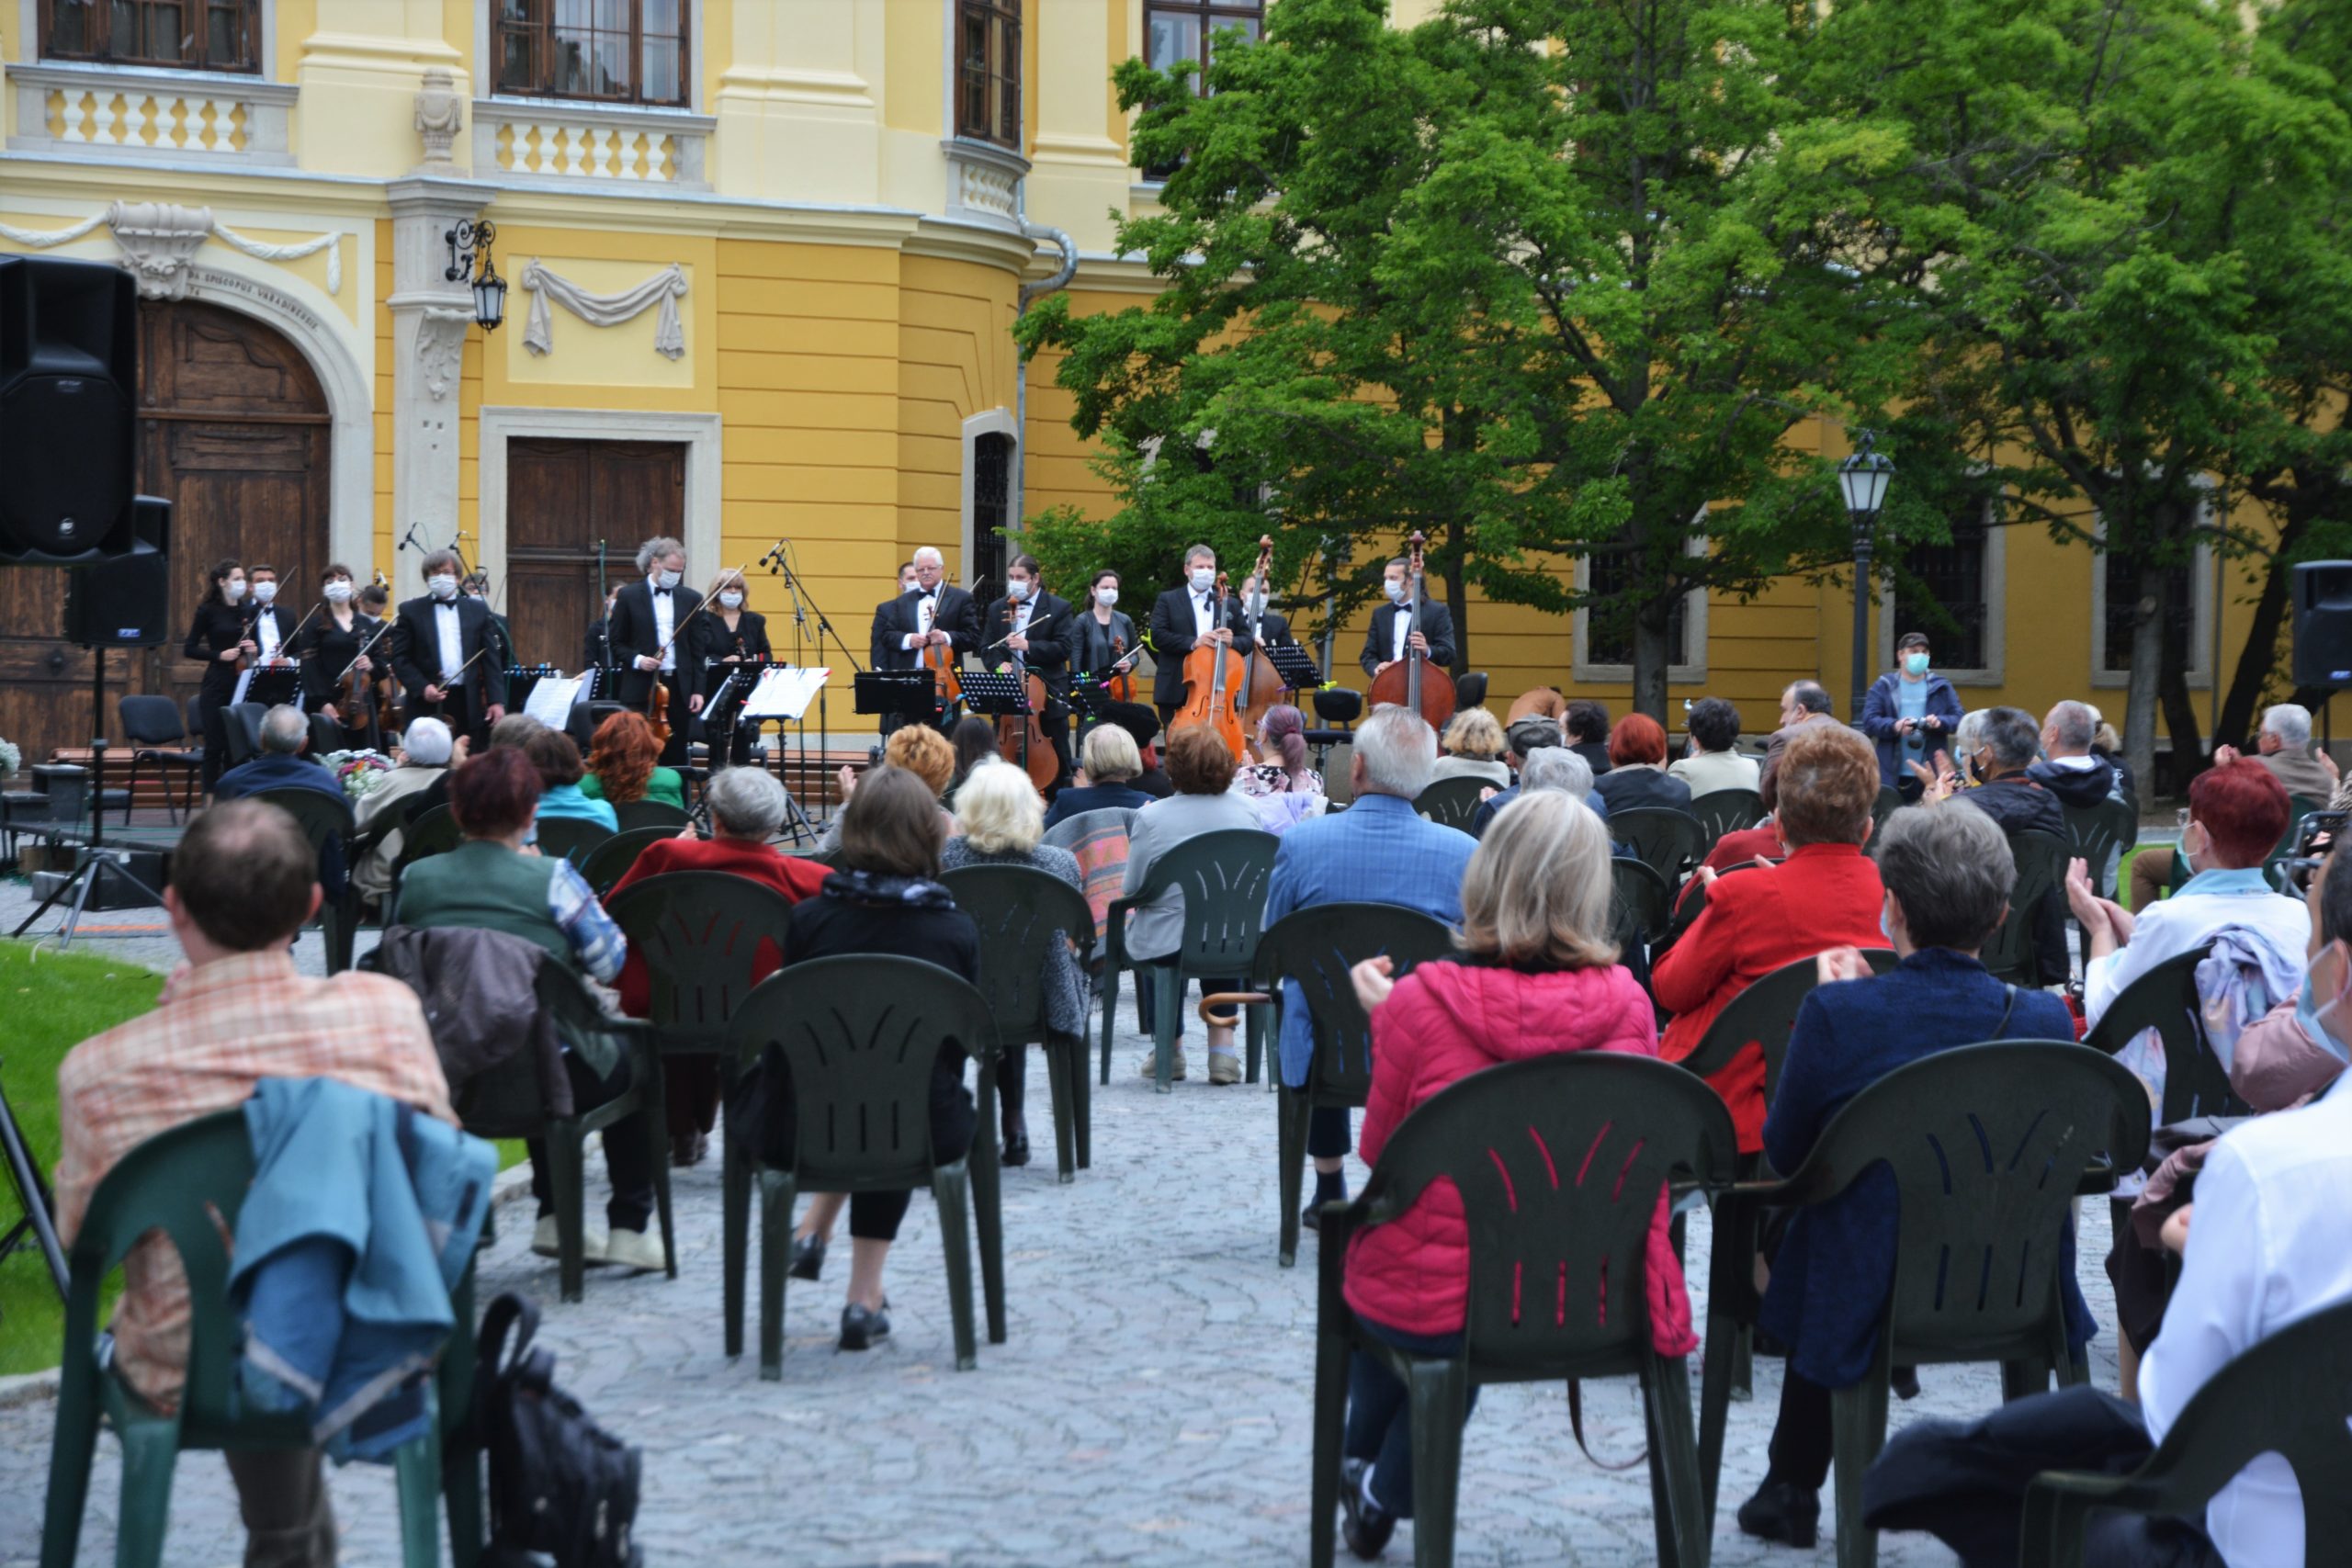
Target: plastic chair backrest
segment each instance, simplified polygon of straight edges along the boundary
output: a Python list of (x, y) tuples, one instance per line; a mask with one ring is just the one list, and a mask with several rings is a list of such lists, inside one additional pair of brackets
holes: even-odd
[(537, 843), (542, 855), (561, 855), (579, 869), (592, 851), (616, 835), (598, 823), (579, 818), (547, 818), (537, 823)]
[(187, 739), (180, 708), (169, 697), (156, 694), (126, 694), (119, 699), (119, 716), (128, 743), (142, 747), (177, 745)]
[(2303, 818), (2324, 805), (2301, 794), (2290, 794), (2290, 818), (2285, 832), (2271, 854), (2265, 858), (2262, 869), (2275, 889), (2295, 896), (2286, 885), (2282, 867), (2284, 862), (2291, 858)]
[[(1750, 983), (1722, 1008), (1694, 1048), (1678, 1065), (1703, 1077), (1720, 1072), (1749, 1043), (1760, 1046), (1766, 1066), (1764, 1100), (1768, 1109), (1773, 1103), (1798, 1009), (1817, 983), (1817, 960), (1808, 957), (1789, 963)], [(1884, 974), (1895, 966), (1898, 957), (1890, 948), (1863, 950), (1875, 974)]]
[(401, 851), (396, 863), (396, 869), (403, 869), (419, 859), (457, 849), (465, 838), (447, 803), (431, 807), (420, 815), (403, 829)]
[(1453, 953), (1453, 932), (1440, 921), (1420, 912), (1385, 904), (1351, 902), (1303, 908), (1285, 916), (1262, 934), (1256, 954), (1252, 979), (1272, 988), (1286, 979), (1299, 984), (1307, 1009), (1315, 1047), (1308, 1087), (1325, 1103), (1366, 1103), (1372, 1066), (1371, 1022), (1356, 999), (1350, 972), (1354, 964), (1383, 953), (1393, 959), (1397, 978), (1419, 964), (1446, 957)]
[(1413, 805), (1415, 811), (1430, 821), (1466, 831), (1481, 802), (1480, 791), (1492, 786), (1487, 780), (1467, 776), (1456, 776), (1434, 781), (1415, 798)]
[(1082, 894), (1049, 872), (1029, 866), (981, 864), (946, 871), (940, 880), (979, 929), (980, 987), (1002, 1045), (1043, 1041), (1047, 1028), (1045, 977), (1050, 943), (1066, 935), (1085, 949), (1092, 946), (1092, 912)]
[(1130, 833), (1136, 808), (1107, 807), (1076, 814), (1061, 820), (1046, 830), (1041, 841), (1049, 846), (1075, 851), (1079, 844), (1107, 828), (1115, 827), (1122, 837)]
[(1884, 829), (1887, 820), (1903, 804), (1900, 793), (1894, 788), (1883, 786), (1875, 798), (1872, 810), (1873, 834)]
[(1155, 861), (1134, 898), (1139, 905), (1171, 888), (1182, 891), (1184, 908), (1183, 930), (1177, 954), (1187, 973), (1230, 976), (1249, 973), (1261, 931), (1268, 886), (1278, 841), (1274, 836), (1254, 829), (1214, 830), (1182, 841)]
[(1689, 811), (1701, 823), (1704, 846), (1709, 850), (1727, 833), (1747, 829), (1761, 823), (1767, 814), (1758, 790), (1734, 787), (1712, 791), (1694, 798)]
[(617, 832), (594, 844), (580, 865), (582, 876), (601, 897), (631, 869), (641, 852), (651, 845), (677, 836), (677, 829), (662, 827), (648, 827)]
[(1672, 896), (1666, 878), (1645, 862), (1620, 855), (1611, 857), (1612, 897), (1611, 926), (1612, 939), (1623, 947), (1636, 942), (1657, 940), (1664, 932)]
[(610, 901), (605, 912), (624, 931), (629, 952), (644, 960), (648, 979), (648, 1019), (660, 1032), (665, 1049), (715, 1052), (724, 1047), (728, 1020), (758, 981), (753, 972), (763, 944), (777, 960), (792, 904), (775, 889), (745, 877), (710, 870), (667, 873), (633, 884)]
[(2005, 1041), (1951, 1048), (1907, 1064), (1866, 1089), (1834, 1116), (1792, 1183), (1817, 1199), (1842, 1190), (1874, 1164), (1889, 1168), (1898, 1187), (1901, 1242), (1888, 1317), (1901, 1359), (1911, 1352), (2019, 1341), (2044, 1330), (2056, 1312), (2066, 1217), (2086, 1168), (2104, 1156), (2119, 1172), (2139, 1168), (2151, 1128), (2145, 1092), (2134, 1076), (2110, 1058), (2070, 1042)]
[(1645, 1290), (1648, 1238), (1663, 1183), (1678, 1179), (1724, 1185), (1732, 1179), (1737, 1145), (1730, 1114), (1705, 1084), (1655, 1059), (1598, 1051), (1565, 1053), (1500, 1065), (1456, 1081), (1413, 1110), (1393, 1132), (1370, 1176), (1363, 1197), (1373, 1224), (1400, 1216), (1436, 1179), (1451, 1179), (1460, 1196), (1470, 1239), (1466, 1354), (1475, 1365), (1526, 1373), (1571, 1364), (1592, 1370), (1641, 1364), (1651, 1345)]
[(2115, 889), (2108, 879), (2109, 861), (2132, 846), (2137, 835), (2137, 812), (2128, 802), (2111, 797), (2089, 807), (2062, 806), (2069, 857), (2084, 859), (2098, 896), (2112, 897)]
[(227, 747), (227, 761), (230, 766), (239, 765), (259, 754), (259, 726), (269, 710), (266, 704), (245, 703), (227, 706), (223, 713), (223, 728)]
[(1703, 857), (1703, 830), (1699, 819), (1689, 812), (1667, 807), (1647, 807), (1611, 810), (1607, 820), (1611, 840), (1630, 844), (1642, 861), (1657, 872), (1670, 891), (1679, 883), (1684, 871)]
[(619, 830), (626, 831), (647, 827), (668, 827), (673, 833), (686, 826), (690, 818), (684, 810), (662, 801), (642, 798), (614, 807)]
[(2043, 897), (2062, 881), (2068, 852), (2067, 840), (2057, 834), (2031, 829), (2010, 832), (2008, 839), (2016, 864), (2016, 876), (2006, 918), (1983, 945), (1980, 959), (1995, 976), (2015, 981), (2023, 975), (2032, 956), (2035, 919)]
[(779, 1047), (791, 1076), (797, 1116), (796, 1167), (803, 1190), (855, 1192), (928, 1186), (933, 1163), (930, 1144), (930, 1083), (938, 1052), (950, 1041), (978, 1055), (990, 1052), (994, 1026), (980, 991), (952, 972), (913, 958), (857, 954), (817, 959), (783, 969), (752, 989), (729, 1023), (729, 1041), (741, 1066), (749, 1072), (770, 1044)]
[(2226, 1073), (2210, 1047), (2202, 1023), (2202, 999), (2197, 988), (2196, 969), (2213, 948), (2209, 942), (2159, 963), (2136, 979), (2110, 1002), (2084, 1042), (2111, 1057), (2148, 1029), (2159, 1032), (2165, 1062), (2165, 1100), (2159, 1111), (2160, 1124), (2169, 1125), (2201, 1115), (2232, 1116), (2249, 1114), (2252, 1109), (2233, 1092)]
[(300, 827), (316, 857), (331, 839), (339, 837), (347, 844), (355, 827), (352, 808), (343, 797), (308, 789), (280, 789), (260, 792), (251, 798), (266, 802), (288, 812)]

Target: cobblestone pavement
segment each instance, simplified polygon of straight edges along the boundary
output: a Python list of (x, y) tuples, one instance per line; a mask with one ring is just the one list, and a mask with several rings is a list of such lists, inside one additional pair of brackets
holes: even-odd
[[(1297, 1269), (1277, 1268), (1273, 1100), (1258, 1087), (1209, 1088), (1203, 1083), (1195, 1037), (1194, 1077), (1164, 1100), (1134, 1076), (1140, 1038), (1123, 1038), (1110, 1087), (1096, 1091), (1095, 1165), (1069, 1188), (1055, 1184), (1039, 1054), (1029, 1054), (1037, 1164), (1005, 1174), (1010, 1342), (981, 1348), (978, 1371), (955, 1371), (934, 1209), (919, 1199), (889, 1265), (895, 1337), (864, 1356), (832, 1348), (848, 1259), (838, 1243), (822, 1283), (791, 1291), (784, 1382), (760, 1382), (755, 1352), (731, 1363), (721, 1355), (718, 1163), (676, 1173), (681, 1279), (591, 1274), (584, 1303), (557, 1304), (555, 1265), (527, 1253), (526, 1207), (510, 1207), (481, 1271), (483, 1292), (523, 1291), (545, 1307), (539, 1342), (559, 1355), (558, 1377), (601, 1421), (646, 1450), (640, 1538), (652, 1564), (1295, 1564), (1307, 1560), (1315, 1240), (1306, 1236)], [(1489, 1389), (1467, 1431), (1459, 1552), (1464, 1564), (1640, 1565), (1655, 1558), (1646, 1472), (1602, 1472), (1576, 1450), (1557, 1386)], [(1755, 1400), (1734, 1404), (1713, 1561), (1726, 1564), (1828, 1563), (1834, 1554), (1763, 1547), (1738, 1535), (1729, 1513), (1760, 1479), (1779, 1382), (1779, 1363), (1758, 1360)], [(53, 1405), (42, 1400), (0, 1416), (0, 1564), (34, 1562)], [(234, 1564), (243, 1547), (232, 1493), (217, 1459), (192, 1456), (178, 1477), (167, 1562)], [(398, 1562), (389, 1472), (356, 1467), (333, 1478), (346, 1564)], [(1997, 1372), (1988, 1368), (1927, 1368), (1922, 1398), (1894, 1407), (1894, 1421), (1980, 1411), (1998, 1401)], [(1587, 1387), (1588, 1438), (1602, 1459), (1634, 1456), (1645, 1441), (1635, 1393), (1622, 1380)], [(83, 1560), (110, 1553), (117, 1451), (102, 1442)], [(2102, 1321), (2109, 1319), (2104, 1204), (2085, 1210), (2082, 1282)], [(1882, 1560), (1894, 1565), (1951, 1562), (1931, 1540), (1888, 1540)], [(2116, 1385), (2111, 1339), (2094, 1344), (2094, 1379)], [(1704, 1215), (1690, 1228), (1690, 1257), (1706, 1257)], [(1409, 1524), (1385, 1558), (1410, 1562)]]

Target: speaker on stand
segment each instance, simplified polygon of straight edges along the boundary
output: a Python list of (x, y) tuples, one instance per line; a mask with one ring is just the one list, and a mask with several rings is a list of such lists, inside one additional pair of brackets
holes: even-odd
[(130, 553), (134, 549), (136, 468), (134, 411), (138, 392), (136, 288), (130, 275), (116, 265), (35, 257), (0, 256), (0, 560), (28, 564), (83, 565)]
[[(2352, 685), (2352, 560), (2301, 562), (2292, 569), (2293, 642), (2291, 674), (2296, 686), (2336, 691)], [(2328, 742), (2331, 703), (2320, 704), (2323, 744)]]

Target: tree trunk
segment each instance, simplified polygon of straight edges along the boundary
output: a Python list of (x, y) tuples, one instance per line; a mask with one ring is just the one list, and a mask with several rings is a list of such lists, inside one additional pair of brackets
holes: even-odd
[(1657, 597), (1644, 601), (1635, 611), (1633, 625), (1634, 649), (1632, 710), (1666, 724), (1670, 649), (1668, 644), (1672, 597)]
[(2218, 716), (2214, 739), (2218, 744), (2231, 738), (2251, 738), (2265, 685), (2276, 668), (2280, 637), (2286, 626), (2290, 599), (2292, 568), (2288, 559), (2308, 532), (2310, 518), (2290, 508), (2284, 522), (2255, 605), (2249, 627)]
[(1469, 627), (1463, 548), (1464, 524), (1458, 515), (1446, 524), (1447, 555), (1443, 576), (1446, 604), (1453, 624), (1455, 654), (1450, 671), (1457, 682), (1470, 668)]
[(2199, 723), (2188, 682), (2186, 651), (2168, 645), (2159, 686), (2159, 698), (2167, 734), (2172, 743), (2171, 772), (2174, 791), (2185, 796), (2188, 783), (2204, 766), (2205, 749)]
[[(2157, 696), (2163, 665), (2163, 613), (2166, 598), (2167, 574), (2162, 566), (2143, 562), (2138, 572), (2138, 590), (2132, 609), (2132, 640), (2122, 736), (2126, 758), (2134, 778), (2147, 783), (2154, 793)], [(2103, 628), (2094, 625), (2093, 637), (2103, 636)]]

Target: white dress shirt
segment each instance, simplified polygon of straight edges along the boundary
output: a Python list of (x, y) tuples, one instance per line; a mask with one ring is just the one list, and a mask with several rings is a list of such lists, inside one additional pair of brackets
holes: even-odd
[[(1034, 602), (1025, 600), (1013, 604), (1012, 611), (1012, 636), (1025, 637), (1027, 627), (1034, 610)], [(1017, 669), (1025, 669), (1025, 655), (1018, 650), (1008, 649)]]
[(1204, 639), (1218, 625), (1216, 594), (1212, 591), (1192, 592), (1193, 607), (1195, 623), (1196, 640)]
[(2247, 929), (2286, 958), (2296, 972), (2303, 971), (2312, 924), (2305, 904), (2273, 892), (2257, 868), (2200, 872), (2168, 897), (2139, 912), (2131, 942), (2108, 957), (2092, 959), (2086, 964), (2084, 1004), (2087, 1021), (2095, 1026), (2118, 995), (2132, 981), (2164, 961), (2204, 944), (2224, 927)]
[(458, 600), (435, 601), (434, 607), (440, 661), (441, 682), (444, 686), (456, 677), (463, 662), (460, 615)]
[[(2311, 1107), (2258, 1117), (2229, 1132), (2211, 1151), (2198, 1179), (2184, 1270), (2165, 1309), (2163, 1328), (2140, 1366), (2141, 1406), (2152, 1438), (2159, 1444), (2199, 1389), (2233, 1357), (2290, 1323), (2352, 1295), (2352, 1096), (2342, 1080)], [(2231, 1568), (2300, 1568), (2305, 1560), (2304, 1523), (2298, 1487), (2287, 1461), (2274, 1454), (2255, 1459), (2206, 1508), (2205, 1529)], [(2312, 1398), (2340, 1398), (2342, 1390), (2312, 1390)]]
[(936, 609), (937, 596), (935, 592), (926, 592), (918, 603), (918, 631), (902, 636), (902, 648), (910, 650), (920, 648), (933, 628)]
[(1408, 649), (1408, 640), (1414, 628), (1412, 615), (1405, 606), (1398, 605), (1392, 622), (1392, 660), (1401, 661), (1406, 656)]
[(266, 662), (276, 659), (282, 638), (275, 605), (262, 608), (255, 616), (255, 628), (260, 659)]
[(663, 671), (673, 671), (676, 667), (674, 636), (675, 590), (664, 592), (656, 584), (651, 584), (651, 595), (661, 663), (659, 668)]

